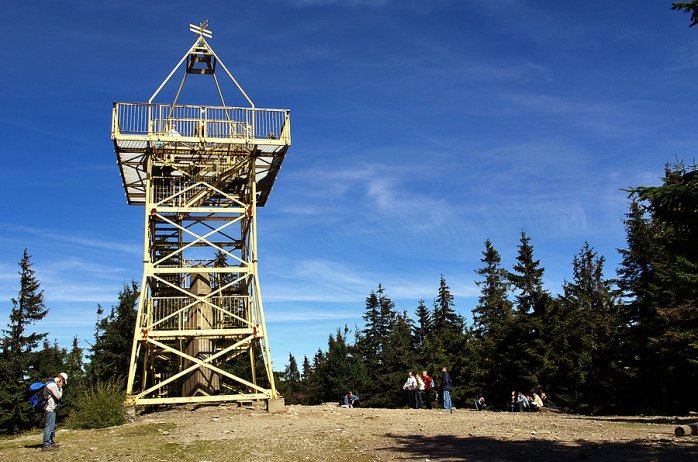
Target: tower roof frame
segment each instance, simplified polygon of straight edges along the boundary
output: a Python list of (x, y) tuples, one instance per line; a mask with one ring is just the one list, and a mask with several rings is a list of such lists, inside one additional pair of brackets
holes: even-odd
[[(204, 36), (205, 24), (207, 25), (208, 21), (202, 24), (202, 32), (198, 32), (199, 36), (155, 91), (148, 100), (148, 104), (152, 104), (154, 100), (167, 83), (169, 82), (176, 72), (190, 57), (200, 55), (213, 57), (221, 66), (230, 79), (252, 108), (256, 107), (253, 102), (237, 80), (225, 65), (206, 40)], [(221, 99), (222, 106), (226, 105), (216, 77), (215, 71), (210, 73), (213, 77)], [(183, 80), (174, 103), (175, 105), (180, 92), (186, 78), (187, 72), (185, 72)], [(196, 26), (190, 25), (191, 28)]]

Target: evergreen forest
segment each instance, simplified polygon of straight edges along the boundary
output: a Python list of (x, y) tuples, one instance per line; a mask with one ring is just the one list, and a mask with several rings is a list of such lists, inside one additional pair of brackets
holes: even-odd
[(543, 389), (564, 411), (588, 414), (683, 414), (698, 408), (698, 246), (698, 168), (679, 163), (666, 166), (661, 186), (629, 188), (629, 207), (624, 220), (627, 241), (616, 276), (609, 279), (604, 256), (597, 253), (589, 242), (582, 243), (578, 253), (572, 257), (571, 279), (565, 282), (559, 295), (548, 292), (543, 285), (544, 266), (536, 259), (532, 237), (522, 231), (515, 263), (507, 268), (491, 240), (485, 240), (479, 267), (475, 271), (480, 294), (469, 324), (455, 309), (454, 298), (443, 274), (432, 304), (421, 300), (409, 310), (396, 308), (386, 288), (379, 285), (366, 297), (363, 317), (365, 325), (352, 331), (347, 325), (328, 336), (327, 350), (318, 349), (313, 358), (304, 357), (301, 369), (291, 353), (279, 386), (290, 403), (316, 403), (337, 401), (350, 390), (359, 395), (364, 406), (400, 408), (408, 404), (402, 386), (409, 370), (419, 374), (424, 369), (439, 383), (442, 367), (447, 366), (456, 388), (451, 394), (456, 406), (470, 407), (474, 396), (483, 394), (494, 409), (507, 409), (512, 390), (527, 392)]
[[(625, 217), (626, 245), (620, 252), (622, 262), (610, 279), (604, 258), (587, 242), (582, 243), (577, 254), (572, 256), (571, 279), (563, 284), (561, 294), (552, 294), (543, 287), (544, 266), (536, 259), (532, 236), (521, 232), (516, 260), (507, 268), (491, 240), (485, 239), (478, 268), (474, 269), (480, 294), (468, 320), (456, 310), (455, 299), (443, 274), (431, 302), (420, 300), (409, 310), (398, 308), (380, 283), (364, 300), (362, 327), (352, 330), (345, 325), (329, 335), (326, 350), (319, 349), (312, 358), (304, 357), (301, 366), (291, 353), (284, 371), (277, 372), (278, 387), (288, 403), (311, 404), (337, 401), (350, 390), (360, 395), (364, 406), (398, 408), (408, 405), (402, 386), (408, 371), (428, 371), (439, 385), (441, 367), (448, 366), (455, 388), (451, 394), (456, 407), (468, 407), (477, 393), (486, 396), (491, 408), (505, 410), (512, 390), (527, 391), (543, 388), (565, 412), (588, 414), (686, 414), (698, 406), (698, 232), (698, 166), (679, 162), (666, 166), (661, 185), (628, 188), (629, 204)], [(86, 359), (76, 336), (70, 349), (49, 341), (48, 333), (36, 332), (36, 324), (50, 314), (27, 249), (19, 262), (19, 288), (0, 342), (0, 433), (18, 433), (40, 423), (28, 402), (28, 385), (35, 381), (44, 381), (63, 370), (71, 376), (61, 413), (70, 414), (77, 395), (88, 386), (108, 382), (122, 387), (127, 373), (139, 290), (136, 282), (125, 283), (108, 311), (98, 305), (94, 337)]]

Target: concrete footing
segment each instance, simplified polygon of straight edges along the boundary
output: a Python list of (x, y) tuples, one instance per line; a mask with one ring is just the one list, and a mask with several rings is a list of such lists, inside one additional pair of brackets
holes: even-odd
[(279, 398), (275, 399), (267, 399), (267, 411), (270, 413), (281, 413), (285, 412), (285, 403), (284, 398)]

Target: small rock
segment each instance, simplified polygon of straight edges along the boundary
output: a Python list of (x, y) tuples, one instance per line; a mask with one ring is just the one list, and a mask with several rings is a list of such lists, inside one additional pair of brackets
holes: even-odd
[(91, 447), (88, 449), (92, 452), (98, 451), (97, 450), (98, 448), (96, 447)]

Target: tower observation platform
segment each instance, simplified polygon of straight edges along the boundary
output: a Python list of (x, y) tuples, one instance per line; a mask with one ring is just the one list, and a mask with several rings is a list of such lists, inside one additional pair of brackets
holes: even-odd
[[(279, 403), (273, 375), (258, 272), (257, 237), (257, 208), (266, 204), (291, 141), (290, 111), (282, 109), (262, 109), (256, 107), (207, 42), (212, 35), (205, 23), (189, 28), (199, 37), (146, 103), (114, 102), (112, 117), (112, 138), (127, 202), (132, 205), (143, 205), (145, 210), (143, 272), (127, 385), (127, 404), (134, 405), (266, 400), (271, 408)], [(180, 94), (189, 76), (203, 76), (213, 80), (221, 105), (179, 105)], [(221, 69), (248, 103), (250, 107), (227, 107), (217, 74)], [(182, 71), (182, 79), (172, 103), (153, 102), (159, 93), (178, 70)]]

